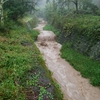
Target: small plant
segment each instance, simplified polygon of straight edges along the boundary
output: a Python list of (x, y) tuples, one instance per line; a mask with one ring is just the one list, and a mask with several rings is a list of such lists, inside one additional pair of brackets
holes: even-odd
[(47, 91), (44, 87), (40, 86), (40, 93), (38, 99), (39, 100), (44, 100), (43, 97), (44, 99), (44, 95), (47, 95), (45, 96), (51, 100), (54, 100), (52, 94)]
[(38, 74), (37, 74), (32, 77), (30, 77), (32, 78), (26, 81), (26, 85), (30, 86), (34, 86), (37, 87), (38, 85), (38, 81), (40, 74), (39, 72)]

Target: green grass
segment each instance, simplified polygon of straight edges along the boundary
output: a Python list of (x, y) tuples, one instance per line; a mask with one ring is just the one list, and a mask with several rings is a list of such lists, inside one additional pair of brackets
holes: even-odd
[(86, 78), (90, 79), (90, 83), (95, 86), (100, 86), (100, 62), (89, 58), (89, 57), (83, 55), (77, 51), (76, 51), (71, 48), (67, 44), (63, 44), (61, 51), (62, 53), (62, 57), (66, 59), (66, 60), (70, 62), (70, 63), (77, 71), (81, 72), (82, 76)]
[[(26, 100), (26, 98), (33, 97), (37, 97), (37, 100), (43, 100), (44, 95), (48, 96), (48, 98), (52, 98), (49, 100), (55, 100), (53, 99), (62, 100), (63, 97), (59, 88), (56, 88), (56, 86), (53, 82), (50, 72), (46, 69), (45, 64), (41, 55), (34, 42), (36, 40), (37, 36), (39, 33), (38, 31), (32, 30), (33, 31), (28, 30), (22, 26), (15, 25), (14, 28), (11, 29), (9, 35), (8, 33), (0, 36), (0, 100)], [(47, 89), (51, 87), (53, 87), (53, 93), (48, 92)], [(44, 79), (43, 82), (42, 82), (38, 80)], [(49, 80), (47, 83), (46, 80)], [(59, 94), (59, 95), (56, 94), (60, 93)], [(36, 90), (33, 90), (34, 89)]]
[(57, 35), (55, 36), (59, 36), (60, 32), (55, 28), (49, 24), (48, 24), (42, 29), (52, 31)]
[[(33, 49), (33, 47), (32, 41), (27, 30), (25, 28), (16, 26), (17, 28), (13, 30), (11, 30), (11, 33), (7, 36), (0, 36), (0, 99), (2, 100), (6, 99), (6, 100), (10, 99), (8, 100), (25, 100), (25, 95), (22, 90), (23, 89), (22, 86), (18, 83), (20, 83), (22, 78), (25, 73), (26, 72), (31, 69), (32, 58), (34, 58), (31, 56), (36, 54), (36, 51), (34, 51), (36, 47), (35, 48), (35, 44)], [(21, 45), (22, 40), (27, 41), (32, 44), (31, 46), (25, 46)], [(34, 33), (36, 31), (33, 31), (33, 35)]]

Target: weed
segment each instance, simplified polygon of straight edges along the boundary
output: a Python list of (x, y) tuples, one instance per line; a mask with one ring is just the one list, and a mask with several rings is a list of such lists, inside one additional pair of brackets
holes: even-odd
[[(47, 91), (44, 87), (40, 86), (40, 93), (38, 99), (39, 100), (43, 100), (47, 98), (51, 99), (49, 100), (54, 100), (52, 94), (48, 92)], [(45, 93), (47, 96), (44, 98)]]

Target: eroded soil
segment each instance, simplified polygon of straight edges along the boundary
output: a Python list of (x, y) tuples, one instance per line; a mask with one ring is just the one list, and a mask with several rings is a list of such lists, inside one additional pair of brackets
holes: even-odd
[(54, 33), (50, 31), (44, 31), (43, 28), (46, 24), (46, 22), (42, 21), (41, 21), (37, 28), (34, 28), (40, 31), (40, 36), (39, 34), (38, 39), (36, 43), (36, 44), (44, 58), (46, 65), (48, 68), (53, 74), (53, 76), (52, 76), (58, 83), (61, 87), (61, 89), (64, 95), (65, 100), (100, 100), (100, 89), (96, 88), (98, 87), (93, 87), (89, 82), (89, 80), (82, 77), (80, 73), (73, 68), (69, 63), (60, 57), (60, 54), (61, 44), (57, 43), (55, 40), (56, 37)]

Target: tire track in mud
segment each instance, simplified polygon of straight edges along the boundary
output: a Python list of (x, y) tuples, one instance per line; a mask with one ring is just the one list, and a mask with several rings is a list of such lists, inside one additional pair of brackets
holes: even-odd
[(52, 31), (44, 31), (43, 28), (46, 24), (47, 23), (42, 20), (38, 26), (38, 27), (34, 28), (40, 31), (40, 35), (38, 35), (38, 39), (37, 40), (36, 45), (39, 49), (41, 53), (42, 54), (45, 61), (47, 67), (53, 74), (53, 76), (52, 76), (58, 83), (59, 84), (64, 95), (64, 99), (67, 100), (100, 100), (100, 89), (96, 88), (98, 87), (92, 87), (94, 86), (90, 85), (89, 80), (82, 77), (80, 73), (73, 68), (69, 63), (60, 57), (60, 54), (61, 44), (57, 43), (55, 40), (56, 36), (55, 35)]

